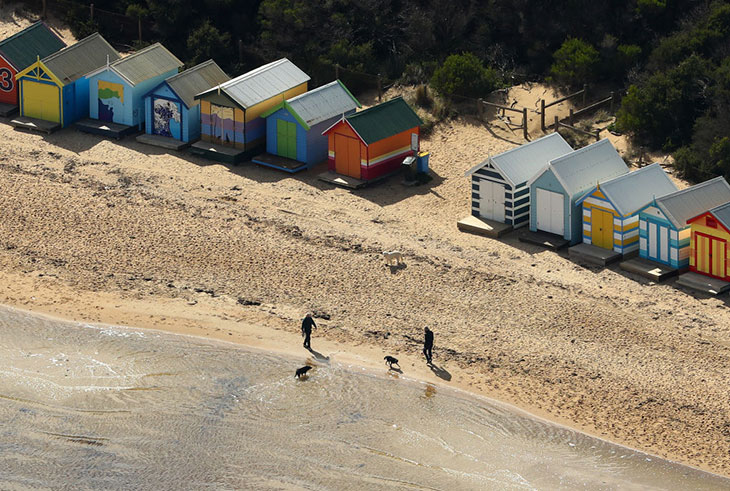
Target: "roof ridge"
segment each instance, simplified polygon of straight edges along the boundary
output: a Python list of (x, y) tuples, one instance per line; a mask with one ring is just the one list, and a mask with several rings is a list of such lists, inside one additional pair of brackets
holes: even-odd
[(264, 65), (249, 71), (234, 78), (220, 85), (223, 89), (228, 86), (234, 85), (233, 82), (237, 83), (264, 72), (269, 70), (287, 61), (293, 64), (292, 62), (285, 57), (270, 63)]
[(129, 55), (118, 59), (111, 63), (110, 66), (115, 66), (120, 64), (125, 61), (133, 59), (138, 56), (146, 53), (150, 51), (154, 48), (160, 47), (164, 49), (169, 52), (160, 42), (157, 42), (148, 46), (147, 46), (141, 50), (135, 52)]
[(77, 47), (87, 43), (94, 39), (98, 38), (102, 39), (105, 43), (111, 47), (107, 41), (102, 37), (100, 33), (95, 32), (71, 45), (67, 46), (56, 52), (49, 55), (41, 60), (45, 62), (50, 61), (66, 54), (72, 51)]
[[(362, 111), (346, 116), (347, 119), (352, 119), (376, 109), (381, 109), (386, 106), (399, 100), (405, 101), (402, 96), (397, 96), (397, 97), (370, 107)], [(410, 105), (406, 104), (410, 109)]]
[(295, 96), (295, 97), (286, 100), (287, 104), (303, 98), (308, 95), (311, 95), (331, 86), (338, 84), (337, 80), (329, 83)]
[(186, 69), (178, 73), (167, 78), (166, 81), (170, 81), (171, 80), (179, 77), (182, 75), (186, 75), (194, 72), (211, 64), (215, 64), (216, 63), (213, 59), (209, 59), (194, 66)]
[(606, 144), (610, 144), (615, 151), (615, 149), (608, 138), (603, 139), (598, 141), (581, 148), (568, 153), (562, 156), (555, 158), (548, 163), (551, 165), (557, 161), (563, 161), (568, 158), (574, 156), (578, 155), (592, 149), (597, 148)]
[(724, 203), (706, 211), (712, 212), (714, 212), (713, 213), (722, 209), (726, 207), (730, 206), (730, 201)]
[(604, 186), (608, 184), (613, 184), (623, 179), (638, 175), (652, 168), (659, 167), (663, 171), (660, 164), (657, 161), (651, 164), (638, 169), (635, 171), (626, 173), (603, 182), (601, 185)]
[(540, 141), (545, 140), (556, 135), (563, 141), (567, 144), (567, 143), (558, 132), (554, 132), (543, 136), (539, 138), (524, 144), (519, 145), (498, 154), (488, 157), (487, 160), (506, 155), (523, 148), (536, 143)]

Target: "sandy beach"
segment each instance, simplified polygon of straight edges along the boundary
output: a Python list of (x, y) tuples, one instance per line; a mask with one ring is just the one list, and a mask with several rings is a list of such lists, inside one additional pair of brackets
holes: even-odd
[[(729, 314), (726, 297), (703, 297), (681, 289), (672, 281), (657, 286), (612, 267), (603, 269), (580, 266), (559, 253), (519, 243), (514, 233), (498, 241), (457, 232), (456, 221), (469, 214), (469, 183), (463, 172), (488, 156), (522, 143), (521, 134), (499, 123), (488, 126), (467, 118), (440, 124), (421, 146), (431, 152), (432, 181), (424, 186), (404, 187), (399, 176), (355, 192), (328, 185), (316, 179), (323, 167), (292, 176), (249, 164), (232, 167), (140, 144), (129, 138), (118, 143), (68, 129), (46, 136), (15, 131), (0, 119), (0, 303), (74, 320), (151, 328), (220, 339), (311, 358), (301, 346), (299, 323), (305, 312), (313, 310), (318, 326), (311, 344), (316, 351), (337, 361), (384, 369), (383, 355), (397, 356), (407, 376), (455, 386), (511, 403), (532, 413), (604, 438), (723, 475), (730, 475)], [(419, 354), (424, 325), (436, 331), (435, 363), (441, 370), (430, 371)], [(527, 85), (513, 88), (508, 96), (533, 109), (548, 88)], [(406, 267), (391, 269), (384, 264), (382, 250), (402, 250)], [(611, 136), (629, 164), (634, 161), (624, 141)], [(536, 113), (530, 112), (530, 137), (540, 137)]]

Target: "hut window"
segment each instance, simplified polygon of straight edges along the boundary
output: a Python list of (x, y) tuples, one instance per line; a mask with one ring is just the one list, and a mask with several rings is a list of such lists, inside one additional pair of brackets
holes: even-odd
[(706, 226), (710, 227), (711, 228), (717, 228), (717, 222), (714, 218), (708, 217), (706, 220)]

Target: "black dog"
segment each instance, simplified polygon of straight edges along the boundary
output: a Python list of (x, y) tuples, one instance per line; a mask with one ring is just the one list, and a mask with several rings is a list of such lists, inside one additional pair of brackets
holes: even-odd
[(389, 368), (392, 369), (394, 364), (397, 365), (400, 369), (398, 361), (399, 360), (391, 356), (385, 356), (384, 359), (386, 363), (387, 365), (388, 363)]
[(305, 366), (296, 370), (295, 376), (296, 378), (300, 378), (304, 376), (306, 376), (307, 372), (313, 367), (309, 366)]

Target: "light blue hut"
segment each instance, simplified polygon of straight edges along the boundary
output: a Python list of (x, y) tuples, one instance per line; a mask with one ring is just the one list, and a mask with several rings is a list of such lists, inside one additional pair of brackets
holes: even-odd
[(294, 172), (311, 167), (328, 159), (328, 136), (321, 134), (343, 116), (354, 113), (361, 105), (340, 80), (336, 80), (328, 84), (282, 102), (261, 115), (266, 121), (266, 154), (255, 157), (253, 162), (290, 172)]
[[(96, 133), (108, 134), (109, 129), (122, 132), (127, 128), (142, 129), (145, 122), (143, 97), (153, 88), (168, 77), (177, 74), (183, 63), (158, 42), (133, 54), (108, 64), (86, 75), (89, 82), (89, 117), (92, 121), (86, 121), (76, 126), (81, 130)], [(104, 125), (104, 123), (113, 123), (121, 126)]]
[(696, 185), (656, 198), (639, 212), (639, 249), (641, 257), (653, 261), (678, 269), (688, 268), (690, 261), (690, 226), (687, 221), (723, 204), (730, 202), (730, 187), (723, 177), (718, 177)]
[(576, 202), (585, 192), (593, 187), (600, 181), (620, 176), (628, 172), (628, 168), (608, 139), (607, 138), (552, 160), (527, 183), (530, 189), (530, 222), (529, 229), (534, 232), (541, 231), (561, 236), (572, 245), (581, 242), (583, 234), (583, 219), (581, 211)]
[(188, 143), (198, 140), (201, 134), (200, 109), (200, 102), (194, 98), (196, 94), (206, 91), (212, 87), (222, 84), (230, 79), (213, 60), (209, 60), (168, 78), (147, 93), (144, 98), (145, 135), (137, 136), (138, 141), (165, 147), (178, 149)]

